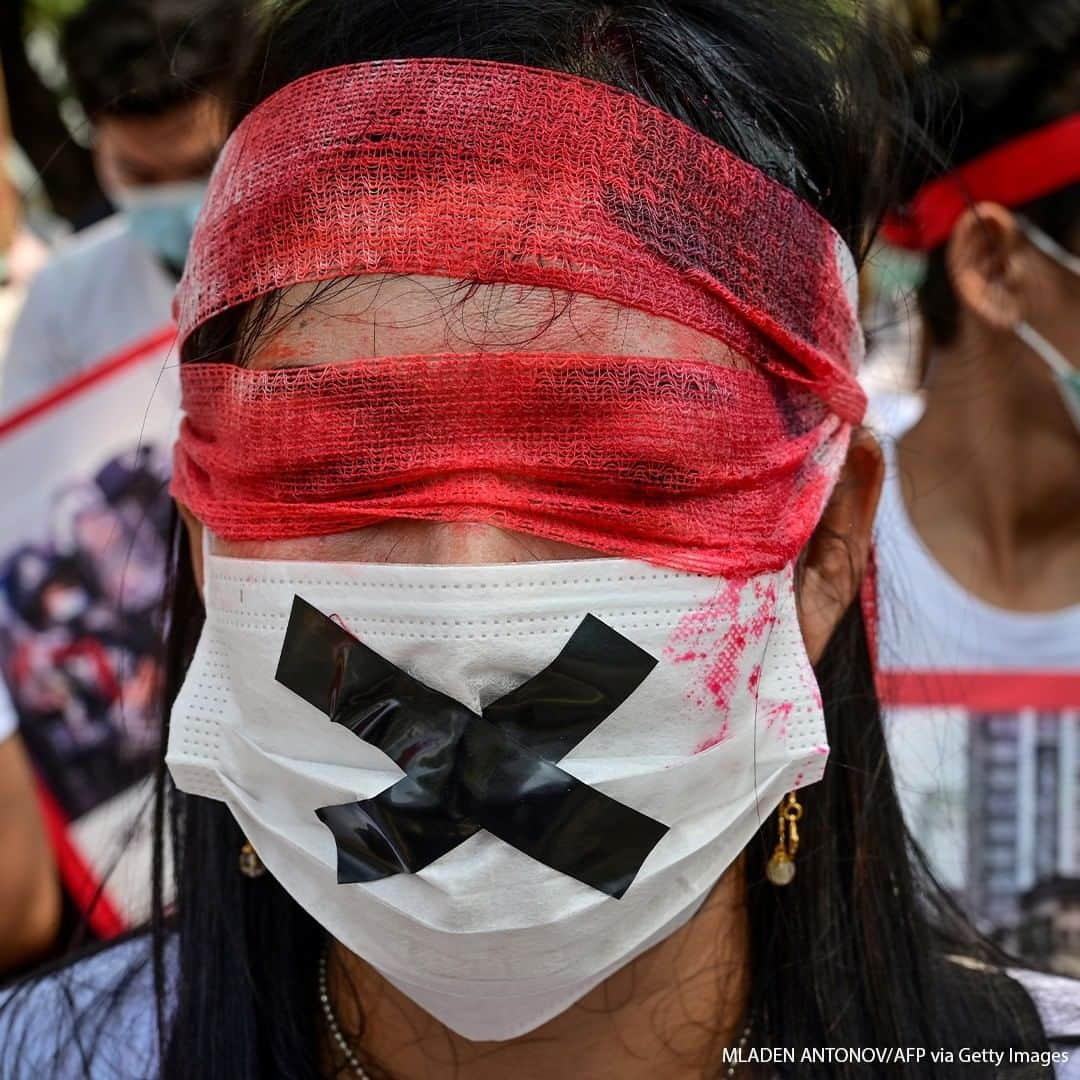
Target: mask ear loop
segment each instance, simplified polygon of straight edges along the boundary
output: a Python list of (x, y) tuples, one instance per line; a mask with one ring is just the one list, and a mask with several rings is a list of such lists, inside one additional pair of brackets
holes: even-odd
[(1045, 232), (1022, 215), (1015, 215), (1016, 220), (1028, 241), (1041, 252), (1064, 269), (1080, 277), (1080, 256), (1069, 251)]
[[(1077, 397), (1076, 386), (1080, 373), (1057, 348), (1037, 331), (1026, 320), (1019, 319), (1012, 328), (1017, 337), (1043, 360), (1054, 376), (1066, 408), (1078, 429), (1080, 429), (1080, 401)], [(1066, 271), (1080, 276), (1080, 257), (1067, 250), (1053, 238), (1021, 215), (1016, 215), (1016, 219), (1026, 238), (1035, 248)]]
[(1016, 335), (1045, 362), (1055, 376), (1062, 380), (1068, 378), (1074, 370), (1064, 355), (1026, 321), (1020, 318), (1014, 325), (1013, 330)]
[(1040, 357), (1050, 369), (1064, 405), (1079, 434), (1080, 432), (1080, 396), (1076, 387), (1080, 381), (1080, 369), (1073, 368), (1063, 354), (1024, 320), (1018, 320), (1012, 329), (1018, 338)]
[(202, 588), (204, 609), (209, 609), (211, 598), (211, 587), (212, 575), (210, 569), (212, 559), (216, 557), (213, 553), (213, 534), (208, 526), (203, 525), (202, 530), (201, 552), (202, 562)]

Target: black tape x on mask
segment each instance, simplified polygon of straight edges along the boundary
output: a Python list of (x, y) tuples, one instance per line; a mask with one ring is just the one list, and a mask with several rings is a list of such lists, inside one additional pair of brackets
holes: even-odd
[(560, 1013), (622, 965), (684, 924), (787, 790), (819, 779), (827, 756), (821, 701), (798, 628), (791, 567), (743, 580), (706, 577), (621, 559), (466, 567), (328, 564), (239, 560), (208, 553), (205, 560), (206, 625), (172, 718), (167, 762), (180, 789), (226, 802), (271, 873), (330, 933), (453, 1031), (476, 1040), (515, 1038)]

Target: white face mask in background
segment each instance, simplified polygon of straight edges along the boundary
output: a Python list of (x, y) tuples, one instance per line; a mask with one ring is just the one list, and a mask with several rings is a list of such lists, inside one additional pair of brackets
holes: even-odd
[[(1015, 334), (1044, 361), (1052, 374), (1066, 409), (1080, 434), (1080, 371), (1070, 363), (1068, 359), (1026, 321), (1020, 319), (1014, 327)], [(1019, 222), (1028, 240), (1044, 254), (1068, 272), (1080, 276), (1080, 258), (1064, 248), (1043, 231), (1021, 217)]]
[[(270, 872), (325, 929), (446, 1026), (471, 1040), (509, 1039), (528, 1032), (566, 1009), (617, 969), (684, 925), (789, 789), (820, 779), (827, 756), (821, 700), (799, 631), (791, 568), (743, 582), (697, 576), (619, 559), (465, 567), (296, 563), (232, 559), (206, 554), (206, 625), (172, 716), (167, 762), (180, 789), (226, 802)], [(460, 836), (453, 836), (454, 812), (422, 778), (438, 774), (450, 762), (459, 809), (483, 791), (489, 828), (465, 821)], [(370, 681), (363, 709), (350, 704), (355, 671), (370, 663), (387, 677)], [(392, 873), (380, 859), (409, 859), (431, 842), (442, 854), (418, 868)], [(409, 720), (380, 742), (416, 689), (419, 705)], [(569, 703), (594, 715), (568, 735)], [(621, 685), (615, 708), (595, 706), (613, 680)], [(594, 648), (567, 663), (579, 630)], [(348, 849), (342, 856), (328, 822), (336, 813)]]

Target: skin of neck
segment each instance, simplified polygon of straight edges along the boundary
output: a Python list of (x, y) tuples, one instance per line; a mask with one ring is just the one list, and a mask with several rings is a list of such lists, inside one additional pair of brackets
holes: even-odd
[(946, 346), (926, 343), (925, 411), (919, 422), (897, 443), (901, 486), (911, 522), (938, 562), (964, 587), (989, 603), (1014, 610), (1045, 611), (1080, 602), (1080, 434), (1072, 422), (1042, 360), (1013, 335), (962, 316), (957, 338)]
[[(565, 1075), (571, 1062), (573, 1074), (600, 1080), (691, 1080), (714, 1074), (723, 1048), (737, 1042), (743, 1028), (750, 987), (749, 944), (743, 863), (741, 857), (722, 877), (699, 912), (684, 927), (618, 971), (559, 1016), (524, 1036), (503, 1042), (473, 1042), (456, 1035), (387, 982), (376, 971), (337, 942), (332, 943), (328, 965), (328, 989), (338, 1022), (358, 1057), (373, 1078), (400, 1080), (499, 1080), (544, 1080)], [(329, 1075), (349, 1075), (324, 1030), (323, 1052)]]

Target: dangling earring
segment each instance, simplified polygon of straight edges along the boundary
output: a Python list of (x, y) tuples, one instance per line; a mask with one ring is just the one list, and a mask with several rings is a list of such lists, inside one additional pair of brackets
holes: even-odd
[(803, 808), (797, 800), (796, 794), (793, 790), (787, 794), (779, 809), (778, 824), (778, 843), (767, 864), (766, 875), (769, 881), (777, 886), (785, 886), (791, 883), (795, 875), (796, 868), (794, 860), (799, 844), (798, 823), (803, 813)]
[(239, 872), (244, 876), (250, 879), (256, 879), (265, 874), (266, 869), (260, 858), (249, 841), (245, 840), (241, 848), (238, 863)]

